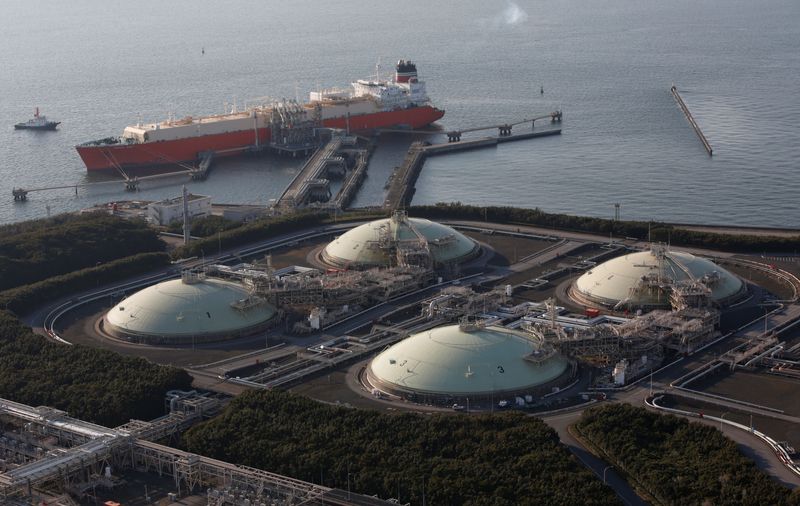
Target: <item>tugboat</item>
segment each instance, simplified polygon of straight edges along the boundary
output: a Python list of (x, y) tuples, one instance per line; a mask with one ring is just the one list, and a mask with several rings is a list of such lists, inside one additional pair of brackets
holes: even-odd
[(49, 130), (56, 130), (57, 127), (61, 122), (47, 120), (46, 116), (39, 114), (39, 109), (37, 107), (33, 118), (28, 120), (27, 122), (15, 124), (15, 129)]

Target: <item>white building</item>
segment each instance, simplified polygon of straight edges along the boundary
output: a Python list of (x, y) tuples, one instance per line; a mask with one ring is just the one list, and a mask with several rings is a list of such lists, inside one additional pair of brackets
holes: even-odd
[[(165, 226), (175, 221), (183, 221), (183, 201), (182, 197), (176, 197), (158, 202), (152, 203), (147, 206), (147, 219), (152, 223)], [(189, 219), (211, 215), (211, 197), (207, 196), (188, 194), (188, 205)]]

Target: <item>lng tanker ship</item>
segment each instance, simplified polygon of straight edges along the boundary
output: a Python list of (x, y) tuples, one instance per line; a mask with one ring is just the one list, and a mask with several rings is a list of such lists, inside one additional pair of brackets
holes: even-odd
[[(202, 153), (213, 151), (215, 156), (233, 155), (250, 150), (257, 150), (269, 145), (273, 127), (279, 119), (280, 109), (275, 104), (250, 107), (242, 111), (234, 109), (226, 114), (201, 117), (187, 117), (177, 120), (171, 119), (156, 123), (127, 126), (120, 137), (111, 137), (79, 144), (76, 148), (88, 170), (126, 169), (139, 167), (198, 161)], [(353, 81), (351, 89), (333, 89), (311, 92), (309, 103), (297, 104), (308, 119), (324, 127), (345, 129), (355, 131), (389, 127), (401, 127), (414, 129), (428, 125), (443, 117), (444, 111), (432, 106), (425, 90), (425, 83), (418, 79), (416, 66), (412, 61), (399, 60), (392, 80), (381, 80), (376, 72), (375, 78)]]

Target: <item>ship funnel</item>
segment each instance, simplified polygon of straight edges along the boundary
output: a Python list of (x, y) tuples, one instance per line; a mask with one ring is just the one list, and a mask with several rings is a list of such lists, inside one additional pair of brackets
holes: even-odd
[(412, 81), (416, 81), (417, 77), (417, 71), (416, 66), (413, 62), (404, 60), (399, 60), (396, 67), (395, 82), (400, 83), (406, 83)]

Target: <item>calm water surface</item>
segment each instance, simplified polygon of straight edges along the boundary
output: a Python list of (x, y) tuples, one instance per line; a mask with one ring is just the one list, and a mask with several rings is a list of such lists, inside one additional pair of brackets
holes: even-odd
[[(387, 71), (398, 58), (414, 58), (436, 104), (447, 111), (442, 127), (459, 128), (516, 120), (562, 107), (565, 114), (562, 136), (507, 144), (501, 147), (429, 159), (420, 178), (414, 203), (457, 201), (478, 204), (509, 204), (577, 214), (612, 216), (614, 202), (620, 202), (623, 218), (791, 227), (800, 227), (798, 164), (800, 149), (798, 77), (800, 73), (800, 3), (794, 0), (709, 0), (705, 2), (636, 0), (479, 2), (381, 2), (169, 1), (144, 0), (124, 3), (42, 1), (4, 1), (0, 26), (0, 222), (17, 221), (90, 206), (95, 203), (134, 198), (150, 200), (177, 196), (184, 178), (145, 183), (137, 194), (126, 194), (118, 184), (31, 194), (26, 203), (13, 203), (12, 187), (38, 187), (103, 180), (110, 176), (88, 175), (72, 146), (83, 141), (117, 134), (141, 117), (144, 121), (221, 112), (224, 104), (262, 97), (293, 97), (320, 86), (343, 85), (372, 73), (378, 57)], [(265, 156), (219, 161), (208, 181), (188, 184), (192, 192), (211, 195), (216, 202), (265, 203), (279, 194), (298, 169), (298, 161)], [(385, 135), (374, 155), (368, 179), (355, 205), (381, 204), (386, 178), (403, 157), (410, 139), (403, 135)], [(27, 119), (35, 106), (64, 124), (56, 133), (13, 131), (13, 123)], [(668, 91), (675, 82), (716, 153), (709, 158)]]

